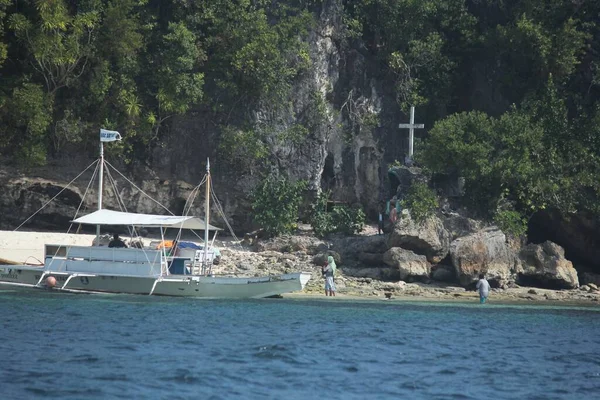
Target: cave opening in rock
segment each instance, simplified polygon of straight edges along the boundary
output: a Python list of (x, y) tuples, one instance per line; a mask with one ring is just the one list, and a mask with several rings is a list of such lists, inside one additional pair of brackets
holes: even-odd
[(186, 203), (186, 200), (181, 198), (177, 198), (172, 201), (171, 205), (171, 209), (173, 210), (174, 215), (184, 215), (184, 211)]
[(334, 189), (336, 184), (336, 180), (334, 166), (334, 159), (333, 154), (329, 153), (326, 157), (323, 169), (321, 176), (321, 187), (323, 191), (328, 191)]
[[(528, 243), (540, 244), (546, 241), (551, 241), (563, 247), (566, 259), (572, 262), (577, 270), (589, 268), (592, 263), (576, 248), (572, 247), (573, 241), (569, 233), (560, 223), (558, 218), (545, 211), (538, 211), (528, 220), (527, 235)], [(591, 238), (595, 238), (595, 234), (591, 232), (587, 236)], [(593, 248), (597, 247), (590, 244), (587, 248)], [(581, 230), (584, 228), (577, 228)]]
[(531, 287), (536, 287), (556, 290), (565, 289), (569, 288), (565, 283), (559, 280), (550, 277), (540, 276), (535, 276), (522, 274), (518, 274), (517, 283), (522, 286)]
[(397, 193), (398, 188), (400, 184), (400, 181), (398, 177), (394, 172), (390, 171), (388, 171), (389, 192), (391, 196), (395, 196)]

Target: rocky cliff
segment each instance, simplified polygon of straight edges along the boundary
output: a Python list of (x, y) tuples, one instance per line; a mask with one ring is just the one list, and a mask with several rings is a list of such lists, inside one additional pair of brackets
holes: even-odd
[[(282, 132), (298, 123), (311, 128), (301, 142), (270, 141), (270, 156), (277, 170), (284, 171), (293, 178), (307, 180), (311, 191), (332, 190), (334, 200), (361, 204), (370, 218), (374, 219), (378, 202), (394, 194), (402, 178), (388, 178), (388, 166), (395, 160), (404, 160), (407, 144), (406, 134), (398, 130), (398, 123), (407, 121), (407, 116), (401, 112), (389, 85), (382, 79), (377, 62), (361, 41), (347, 39), (343, 33), (341, 3), (331, 0), (318, 13), (317, 23), (309, 37), (312, 68), (296, 81), (289, 107), (275, 107), (270, 104), (261, 104), (246, 117), (253, 127), (268, 125), (276, 132)], [(226, 215), (237, 231), (244, 231), (253, 228), (248, 196), (258, 179), (251, 169), (238, 168), (236, 160), (226, 159), (219, 150), (220, 133), (210, 110), (199, 108), (173, 119), (169, 132), (144, 166), (133, 164), (128, 167), (127, 174), (141, 190), (133, 188), (114, 172), (117, 185), (108, 189), (118, 192), (130, 211), (157, 213), (161, 208), (142, 193), (148, 194), (176, 213), (181, 211), (204, 174), (207, 157), (211, 159), (215, 188)], [(87, 183), (94, 173), (92, 167), (70, 186), (65, 186), (91, 161), (64, 154), (60, 159), (51, 160), (45, 169), (17, 169), (3, 163), (0, 172), (0, 229), (13, 229), (25, 221), (28, 228), (65, 229), (76, 212), (97, 208), (96, 188)], [(401, 247), (423, 257), (406, 254), (369, 255), (367, 251), (360, 256), (371, 263), (383, 261), (387, 269), (400, 265), (400, 259), (414, 260), (411, 269), (430, 272), (432, 262), (451, 266), (448, 273), (462, 275), (472, 259), (485, 253), (485, 262), (491, 265), (499, 258), (504, 269), (516, 268), (495, 243), (502, 240), (499, 232), (478, 232), (476, 237), (462, 237), (462, 242), (479, 243), (481, 250), (477, 255), (469, 255), (463, 244), (457, 243), (440, 221), (430, 221), (439, 240), (428, 241), (416, 226), (393, 230), (390, 248)], [(558, 211), (533, 217), (530, 229), (539, 243), (549, 239), (565, 247), (568, 258), (574, 260), (581, 271), (600, 273), (600, 262), (594, 242), (598, 236), (598, 224), (581, 216), (566, 219)], [(202, 194), (192, 206), (193, 212), (201, 215)], [(118, 208), (114, 196), (106, 195), (106, 207)], [(474, 87), (472, 92), (487, 93), (487, 89)], [(506, 279), (499, 272), (498, 280)]]

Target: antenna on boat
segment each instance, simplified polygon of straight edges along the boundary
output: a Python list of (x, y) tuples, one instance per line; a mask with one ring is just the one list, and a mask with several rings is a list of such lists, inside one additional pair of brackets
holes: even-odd
[(210, 162), (207, 156), (206, 177), (206, 182), (205, 205), (205, 220), (204, 243), (204, 252), (203, 271), (203, 275), (205, 275), (208, 264), (208, 255), (209, 233), (209, 213), (210, 209), (209, 205), (210, 191), (211, 178), (210, 173)]
[[(100, 154), (99, 177), (98, 200), (98, 210), (102, 210), (103, 194), (103, 181), (104, 159), (104, 155), (103, 142), (109, 142), (118, 141), (122, 139), (122, 138), (119, 132), (102, 129), (100, 129)], [(96, 240), (97, 246), (100, 246), (100, 225), (97, 225), (96, 230)]]

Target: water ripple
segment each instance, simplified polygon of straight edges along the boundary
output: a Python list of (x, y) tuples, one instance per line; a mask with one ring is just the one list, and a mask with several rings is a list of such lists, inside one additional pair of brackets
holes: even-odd
[[(470, 305), (302, 300), (208, 301), (137, 296), (71, 296), (49, 293), (0, 292), (0, 312), (4, 315), (0, 324), (0, 377), (2, 400), (47, 398), (76, 399), (89, 398), (144, 399), (308, 399), (318, 397), (333, 399), (517, 399), (554, 399), (591, 398), (600, 390), (599, 321), (597, 310), (530, 307), (482, 307)], [(60, 321), (48, 321), (48, 315), (61, 315)]]

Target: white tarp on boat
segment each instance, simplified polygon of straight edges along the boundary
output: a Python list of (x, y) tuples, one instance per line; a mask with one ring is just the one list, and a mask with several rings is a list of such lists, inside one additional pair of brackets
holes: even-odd
[[(202, 219), (191, 216), (170, 216), (146, 214), (129, 213), (102, 209), (76, 219), (72, 221), (74, 223), (96, 225), (124, 225), (142, 227), (158, 227), (188, 229), (204, 230), (206, 225)], [(209, 225), (209, 230), (221, 230), (219, 228)]]

